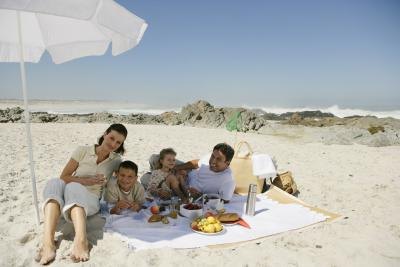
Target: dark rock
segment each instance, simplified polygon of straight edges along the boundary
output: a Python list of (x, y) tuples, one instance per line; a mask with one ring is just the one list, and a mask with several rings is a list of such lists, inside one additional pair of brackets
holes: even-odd
[(58, 115), (54, 114), (50, 114), (46, 112), (36, 112), (31, 114), (31, 121), (34, 122), (44, 122), (42, 123), (54, 122), (58, 120)]
[(370, 133), (371, 135), (375, 134), (379, 132), (385, 132), (385, 130), (383, 126), (372, 126), (367, 129)]
[(179, 114), (175, 112), (165, 112), (160, 115), (163, 123), (169, 125), (178, 125), (182, 123), (182, 122), (179, 117)]
[(210, 127), (215, 128), (221, 126), (225, 120), (223, 110), (221, 109), (216, 109), (209, 103), (205, 101), (201, 100), (191, 104), (187, 105), (183, 107), (179, 115), (179, 120), (186, 125), (195, 126)]
[(21, 120), (23, 115), (24, 110), (22, 108), (18, 107), (14, 107), (12, 108), (7, 108), (4, 110), (0, 110), (0, 122), (4, 123), (9, 122), (17, 122)]
[(303, 120), (302, 116), (298, 113), (293, 113), (289, 120), (288, 119), (288, 124), (296, 125), (301, 123)]
[(317, 110), (315, 111), (311, 111), (293, 112), (289, 112), (283, 113), (279, 116), (281, 120), (286, 120), (290, 119), (296, 112), (300, 117), (305, 118), (319, 118), (336, 117), (331, 113), (327, 113)]
[[(184, 106), (180, 112), (166, 112), (159, 115), (140, 114), (118, 115), (105, 112), (85, 114), (51, 114), (43, 112), (31, 113), (31, 121), (40, 123), (55, 122), (89, 123), (93, 122), (116, 123), (143, 124), (186, 125), (198, 127), (221, 128), (243, 132), (257, 132), (261, 134), (268, 134), (282, 136), (289, 138), (309, 138), (310, 142), (320, 141), (326, 144), (351, 144), (356, 143), (371, 146), (377, 146), (400, 145), (400, 120), (392, 118), (378, 118), (374, 116), (353, 116), (342, 118), (336, 117), (331, 114), (317, 111), (290, 112), (279, 115), (265, 112), (259, 108), (251, 110), (243, 108), (222, 107), (216, 108), (207, 101), (201, 100)], [(23, 115), (23, 109), (19, 107), (0, 110), (0, 123), (24, 122)], [(320, 130), (311, 130), (313, 127), (324, 127)], [(278, 122), (267, 122), (270, 120), (278, 120)], [(310, 134), (304, 135), (305, 131)]]
[(280, 115), (279, 115), (272, 113), (266, 113), (261, 116), (264, 120), (281, 120), (281, 119)]

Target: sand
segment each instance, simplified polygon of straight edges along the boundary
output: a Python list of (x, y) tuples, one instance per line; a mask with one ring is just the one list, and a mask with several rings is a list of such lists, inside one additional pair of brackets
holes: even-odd
[[(101, 227), (104, 221), (98, 217), (90, 218), (88, 233), (92, 246), (89, 262), (77, 264), (85, 266), (162, 266), (361, 266), (400, 266), (400, 146), (378, 147), (369, 147), (361, 145), (329, 145), (305, 142), (300, 138), (254, 134), (238, 134), (238, 140), (248, 140), (256, 153), (267, 153), (275, 157), (280, 171), (289, 170), (293, 172), (300, 191), (299, 198), (310, 204), (344, 215), (339, 220), (327, 223), (321, 223), (307, 228), (224, 248), (204, 248), (179, 250), (169, 249), (146, 250), (137, 252), (131, 250), (118, 238), (102, 231)], [(36, 227), (33, 204), (24, 124), (0, 124), (1, 155), (0, 162), (0, 266), (27, 266), (36, 265), (33, 258), (40, 243), (43, 226)], [(125, 158), (138, 162), (140, 175), (148, 170), (148, 156), (166, 147), (173, 147), (178, 153), (178, 158), (184, 160), (196, 158), (209, 152), (216, 143), (224, 141), (233, 144), (236, 135), (221, 129), (210, 129), (174, 126), (127, 125), (129, 135), (126, 144), (127, 151)], [(32, 124), (34, 152), (39, 200), (43, 200), (41, 193), (47, 180), (58, 176), (76, 146), (93, 143), (109, 125), (105, 124), (49, 124)], [(69, 258), (68, 254), (72, 246), (73, 232), (69, 224), (62, 224), (62, 232), (57, 233), (59, 247), (53, 266), (77, 266)]]

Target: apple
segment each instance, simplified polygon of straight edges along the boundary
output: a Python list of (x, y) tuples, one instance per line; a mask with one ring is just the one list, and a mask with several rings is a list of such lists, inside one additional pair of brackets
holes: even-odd
[(199, 229), (196, 221), (193, 221), (191, 224), (191, 228), (194, 230), (198, 231)]
[(151, 206), (150, 210), (152, 214), (158, 214), (160, 211), (159, 206)]

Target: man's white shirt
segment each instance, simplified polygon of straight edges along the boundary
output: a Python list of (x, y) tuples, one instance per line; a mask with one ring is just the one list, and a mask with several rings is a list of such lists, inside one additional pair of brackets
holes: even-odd
[(199, 168), (191, 171), (188, 175), (189, 179), (189, 186), (194, 188), (199, 191), (206, 194), (219, 194), (222, 199), (227, 200), (231, 200), (235, 187), (235, 182), (230, 167), (221, 172), (217, 172), (211, 171), (209, 166), (208, 159), (210, 158), (210, 154), (207, 159), (204, 156), (199, 162)]

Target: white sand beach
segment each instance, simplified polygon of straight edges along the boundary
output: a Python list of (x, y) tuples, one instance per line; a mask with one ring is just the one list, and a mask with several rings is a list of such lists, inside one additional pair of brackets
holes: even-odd
[[(64, 235), (57, 234), (59, 248), (53, 266), (253, 266), (400, 266), (400, 146), (372, 147), (360, 145), (329, 145), (305, 142), (305, 138), (299, 138), (248, 133), (239, 133), (238, 140), (248, 140), (256, 153), (267, 153), (276, 158), (279, 171), (291, 170), (300, 190), (299, 198), (309, 204), (343, 215), (335, 221), (317, 224), (308, 228), (284, 233), (245, 243), (219, 248), (177, 249), (159, 249), (132, 251), (118, 238), (101, 230), (102, 219), (98, 217), (90, 218), (88, 227), (89, 239), (92, 245), (89, 262), (74, 264), (68, 255), (72, 246), (73, 235), (64, 224)], [(35, 222), (24, 123), (2, 123), (0, 127), (1, 152), (0, 163), (0, 266), (36, 266), (34, 255), (41, 241), (42, 225), (38, 228)], [(139, 166), (139, 175), (148, 170), (148, 158), (153, 153), (158, 153), (162, 148), (173, 147), (178, 153), (177, 159), (190, 160), (210, 152), (215, 144), (221, 142), (234, 143), (235, 134), (222, 129), (211, 129), (176, 126), (126, 125), (129, 132), (126, 142), (127, 153), (124, 158), (135, 161)], [(50, 123), (46, 124), (32, 124), (32, 130), (37, 183), (40, 202), (42, 191), (47, 180), (58, 176), (76, 146), (95, 143), (109, 124), (65, 123)]]

